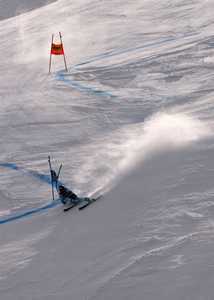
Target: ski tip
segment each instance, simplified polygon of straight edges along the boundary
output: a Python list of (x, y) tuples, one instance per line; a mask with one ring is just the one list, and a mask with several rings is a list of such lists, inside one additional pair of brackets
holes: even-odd
[(64, 212), (66, 212), (73, 208), (75, 205), (73, 205), (69, 207), (63, 209)]

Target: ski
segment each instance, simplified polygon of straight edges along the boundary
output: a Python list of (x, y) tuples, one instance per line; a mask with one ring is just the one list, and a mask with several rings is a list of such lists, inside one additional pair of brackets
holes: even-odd
[(69, 206), (65, 208), (64, 207), (64, 212), (68, 211), (77, 205), (75, 204), (73, 204)]
[(87, 203), (83, 203), (81, 206), (80, 205), (78, 209), (81, 210), (85, 208), (98, 200), (103, 196), (101, 195), (96, 198), (94, 198), (90, 199)]
[(74, 203), (70, 205), (69, 206), (64, 208), (64, 212), (66, 212), (70, 210), (76, 206), (80, 204), (81, 205), (77, 208), (80, 210), (84, 209), (85, 208), (95, 202), (103, 196), (101, 195), (96, 198), (86, 199), (88, 200), (83, 199), (83, 200), (76, 203)]
[(64, 208), (64, 212), (68, 211), (73, 208), (80, 204), (82, 201), (81, 200), (77, 201), (79, 202), (73, 203), (68, 204), (68, 206)]

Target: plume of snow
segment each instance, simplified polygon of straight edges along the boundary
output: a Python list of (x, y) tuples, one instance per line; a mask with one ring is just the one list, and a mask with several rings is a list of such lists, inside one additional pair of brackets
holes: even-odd
[(83, 163), (81, 168), (75, 175), (75, 180), (78, 184), (90, 187), (88, 192), (93, 188), (93, 192), (100, 190), (105, 191), (111, 188), (117, 181), (120, 178), (136, 166), (138, 163), (150, 158), (153, 155), (158, 155), (159, 152), (178, 150), (180, 148), (189, 146), (203, 138), (207, 137), (210, 133), (209, 127), (201, 121), (186, 115), (178, 113), (177, 114), (161, 112), (154, 115), (144, 122), (129, 126), (122, 129), (105, 138), (100, 139), (97, 143), (87, 146), (90, 155)]

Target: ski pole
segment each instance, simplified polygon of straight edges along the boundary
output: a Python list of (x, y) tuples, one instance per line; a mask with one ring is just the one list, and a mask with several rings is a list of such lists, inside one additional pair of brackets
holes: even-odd
[(54, 192), (53, 179), (52, 170), (50, 156), (48, 156), (48, 160), (50, 172), (51, 178), (52, 192), (52, 198), (54, 202)]

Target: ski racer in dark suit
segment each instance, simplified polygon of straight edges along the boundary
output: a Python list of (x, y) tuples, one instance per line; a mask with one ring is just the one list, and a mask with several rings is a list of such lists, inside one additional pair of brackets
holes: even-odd
[(60, 200), (64, 205), (69, 204), (77, 204), (80, 200), (80, 198), (73, 192), (64, 186), (62, 185), (60, 185), (58, 189), (59, 196)]

